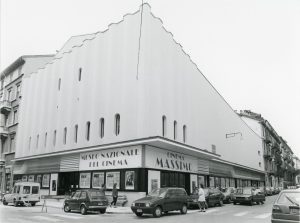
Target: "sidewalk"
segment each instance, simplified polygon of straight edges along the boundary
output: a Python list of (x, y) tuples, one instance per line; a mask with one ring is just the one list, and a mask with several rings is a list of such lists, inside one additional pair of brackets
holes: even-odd
[[(131, 214), (134, 212), (132, 212), (130, 207), (124, 207), (118, 206), (116, 207), (107, 207), (106, 212), (107, 213), (112, 213), (127, 214)], [(47, 199), (46, 201), (46, 205), (47, 207), (56, 208), (63, 210), (64, 199), (59, 200), (51, 199)], [(43, 199), (37, 204), (41, 206), (44, 204), (44, 200)]]

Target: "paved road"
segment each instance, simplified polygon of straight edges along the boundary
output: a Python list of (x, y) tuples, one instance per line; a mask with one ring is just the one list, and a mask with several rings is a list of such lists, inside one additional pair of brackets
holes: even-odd
[(140, 219), (133, 214), (98, 214), (94, 213), (83, 216), (78, 213), (65, 213), (61, 210), (56, 208), (48, 208), (48, 213), (41, 213), (41, 206), (31, 207), (17, 207), (0, 205), (0, 223), (35, 223), (68, 222), (77, 223), (99, 222), (104, 223), (108, 222), (111, 223), (120, 222), (124, 223), (139, 222), (161, 222), (165, 223), (182, 222), (186, 223), (191, 222), (220, 223), (270, 223), (271, 209), (276, 196), (266, 197), (266, 203), (263, 205), (256, 205), (252, 206), (227, 204), (222, 207), (209, 208), (206, 213), (199, 212), (198, 210), (189, 210), (187, 215), (182, 215), (178, 213), (174, 212), (157, 219), (150, 216), (144, 216)]

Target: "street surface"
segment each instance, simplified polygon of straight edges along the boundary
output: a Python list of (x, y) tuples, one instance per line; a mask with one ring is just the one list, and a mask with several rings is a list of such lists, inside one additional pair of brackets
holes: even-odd
[(33, 207), (24, 207), (4, 206), (1, 202), (0, 209), (0, 215), (1, 213), (0, 222), (3, 223), (37, 223), (68, 222), (77, 223), (100, 222), (104, 223), (109, 222), (109, 223), (120, 222), (124, 223), (139, 222), (162, 222), (166, 223), (181, 222), (185, 223), (190, 222), (220, 223), (270, 223), (272, 205), (277, 195), (269, 197), (266, 197), (266, 201), (264, 205), (255, 205), (251, 206), (247, 205), (240, 205), (226, 204), (222, 207), (216, 207), (210, 208), (204, 213), (197, 210), (189, 210), (187, 215), (182, 215), (178, 212), (174, 212), (164, 215), (160, 218), (154, 218), (150, 216), (137, 217), (133, 214), (117, 213), (109, 214), (89, 213), (84, 216), (79, 213), (64, 213), (62, 209), (48, 207), (48, 212), (41, 213), (42, 206), (40, 205)]

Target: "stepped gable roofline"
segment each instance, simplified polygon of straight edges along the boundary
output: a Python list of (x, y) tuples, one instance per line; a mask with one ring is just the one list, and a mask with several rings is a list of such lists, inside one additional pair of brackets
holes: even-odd
[(4, 70), (1, 72), (0, 77), (1, 80), (4, 79), (5, 76), (9, 74), (13, 71), (20, 66), (21, 66), (25, 63), (25, 59), (27, 58), (42, 57), (52, 57), (55, 55), (53, 54), (45, 54), (43, 55), (25, 55), (21, 56), (17, 59)]

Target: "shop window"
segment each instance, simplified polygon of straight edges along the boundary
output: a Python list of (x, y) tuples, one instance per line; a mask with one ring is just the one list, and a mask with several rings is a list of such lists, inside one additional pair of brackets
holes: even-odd
[(116, 136), (119, 135), (120, 131), (120, 116), (121, 115), (117, 114), (115, 116), (115, 134)]
[(214, 177), (210, 177), (209, 180), (209, 186), (211, 187), (215, 187), (215, 178)]
[(80, 188), (90, 188), (90, 183), (91, 173), (80, 173)]
[(28, 178), (27, 175), (23, 175), (22, 178), (22, 182), (26, 182)]
[(166, 117), (167, 116), (162, 116), (162, 136), (165, 137), (167, 133), (167, 127), (166, 124), (167, 126), (166, 120), (167, 122)]
[(67, 127), (65, 127), (64, 130), (63, 143), (65, 146), (67, 139)]
[(74, 132), (74, 142), (77, 143), (78, 133), (78, 125), (75, 125)]
[(44, 174), (42, 180), (42, 187), (47, 188), (49, 188), (50, 182), (50, 174)]
[(104, 136), (104, 118), (101, 118), (99, 122), (100, 127), (99, 125), (100, 131), (100, 138), (103, 138)]
[(80, 82), (81, 81), (82, 73), (82, 68), (79, 68), (78, 77), (78, 81)]
[(45, 134), (44, 143), (44, 147), (48, 146), (47, 145), (47, 131)]
[(106, 185), (107, 189), (112, 189), (114, 184), (116, 184), (118, 190), (120, 187), (120, 172), (107, 172), (106, 175)]
[(178, 139), (177, 138), (177, 121), (174, 121), (173, 126), (174, 124), (174, 134), (173, 132), (174, 136), (174, 140)]
[(34, 175), (29, 175), (28, 178), (28, 182), (34, 182)]
[(56, 144), (56, 130), (54, 130), (53, 139), (53, 146), (57, 145)]
[(135, 171), (126, 171), (125, 174), (125, 189), (128, 190), (134, 190), (135, 188)]
[(187, 129), (186, 131), (187, 128), (185, 124), (183, 127), (183, 140), (184, 144), (186, 142), (187, 132), (186, 134)]
[(104, 185), (104, 172), (93, 172), (92, 184), (92, 188), (102, 188), (102, 185)]
[(86, 140), (89, 141), (90, 137), (90, 124), (89, 120), (86, 124)]

